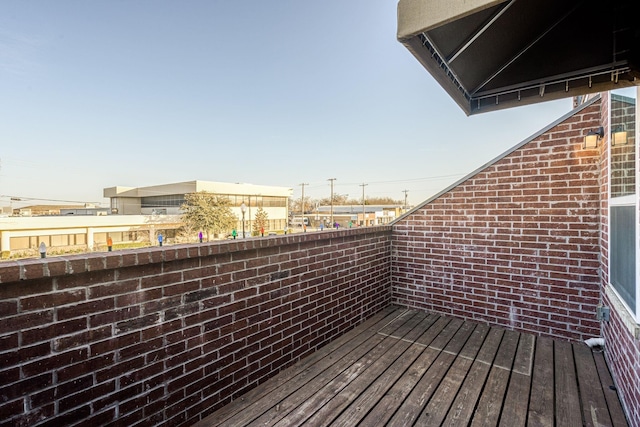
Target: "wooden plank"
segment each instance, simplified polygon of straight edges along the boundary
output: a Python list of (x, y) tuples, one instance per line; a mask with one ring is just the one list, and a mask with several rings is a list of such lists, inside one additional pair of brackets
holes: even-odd
[[(394, 347), (378, 360), (366, 371), (334, 397), (312, 416), (305, 421), (304, 425), (315, 426), (329, 426), (347, 407), (354, 406), (358, 409), (345, 411), (351, 413), (365, 415), (362, 411), (361, 405), (363, 401), (363, 396), (371, 397), (375, 395), (381, 396), (384, 392), (400, 375), (418, 356), (422, 352), (423, 348), (412, 343), (418, 336), (426, 331), (438, 319), (438, 315), (432, 315), (422, 320), (419, 325), (403, 337)], [(360, 404), (353, 403), (358, 399)]]
[(447, 414), (477, 354), (487, 335), (489, 328), (487, 325), (478, 325), (474, 330), (470, 337), (438, 387), (433, 396), (418, 418), (416, 424), (422, 426), (440, 426)]
[(574, 343), (573, 348), (574, 356), (582, 406), (583, 418), (583, 425), (588, 427), (599, 426), (608, 426), (612, 424), (607, 405), (593, 357), (591, 349), (585, 344)]
[(504, 330), (497, 328), (492, 328), (484, 342), (452, 405), (443, 423), (443, 426), (456, 427), (464, 425), (468, 425), (490, 369), (490, 368), (503, 336)]
[(594, 352), (593, 355), (603, 391), (606, 399), (609, 412), (612, 422), (612, 427), (627, 427), (628, 425), (626, 417), (617, 393), (616, 388), (602, 352)]
[[(398, 328), (393, 334), (387, 335), (391, 338), (411, 344), (423, 333), (425, 329), (438, 319), (439, 316), (435, 315), (430, 315), (425, 312), (418, 312), (416, 316), (415, 316), (405, 323), (402, 328)], [(383, 334), (381, 331), (379, 334)]]
[(513, 372), (527, 376), (531, 376), (532, 372), (532, 366), (534, 358), (535, 338), (533, 335), (527, 334), (521, 334), (516, 355), (513, 363), (512, 370)]
[(435, 323), (422, 335), (416, 339), (415, 344), (419, 345), (423, 347), (430, 346), (437, 337), (444, 336), (449, 338), (447, 339), (451, 339), (457, 330), (458, 325), (453, 325), (449, 326), (451, 319), (441, 316), (439, 316)]
[(423, 319), (426, 314), (425, 312), (421, 313), (415, 310), (405, 310), (377, 331), (378, 333), (386, 336), (392, 336), (407, 322), (409, 322), (417, 316)]
[(554, 422), (554, 367), (553, 344), (552, 339), (545, 337), (538, 337), (536, 341), (536, 347), (532, 378), (531, 395), (528, 412), (528, 427), (543, 427), (552, 426)]
[[(363, 382), (370, 383), (409, 346), (409, 342), (402, 340), (409, 335), (426, 316), (426, 312), (416, 312), (416, 315), (409, 319), (401, 325), (374, 348), (346, 369), (319, 388), (313, 388), (311, 395), (302, 400), (297, 396), (313, 386), (309, 385), (304, 387), (293, 396), (289, 396), (285, 401), (281, 402), (278, 417), (283, 416), (274, 424), (275, 419), (271, 417), (268, 424), (277, 427), (291, 427), (300, 425), (307, 419), (338, 395), (344, 392), (344, 389), (359, 379)], [(284, 413), (286, 407), (292, 408), (288, 413)], [(400, 322), (395, 322), (396, 327)]]
[(470, 359), (472, 362), (476, 358), (490, 330), (489, 326), (485, 324), (476, 324), (476, 327), (473, 331), (467, 342), (460, 352), (459, 354), (459, 358)]
[(418, 382), (391, 419), (387, 425), (390, 426), (403, 426), (412, 425), (418, 417), (424, 407), (428, 402), (458, 354), (475, 328), (474, 324), (470, 322), (464, 322), (463, 324), (446, 346), (433, 364)]
[(245, 410), (248, 406), (256, 404), (262, 399), (269, 396), (275, 390), (286, 386), (287, 382), (296, 377), (300, 380), (305, 377), (312, 378), (322, 371), (333, 362), (324, 358), (325, 353), (329, 353), (337, 359), (343, 357), (363, 342), (376, 334), (379, 329), (406, 311), (393, 306), (388, 306), (357, 327), (328, 344), (320, 351), (315, 352), (286, 370), (257, 387), (198, 422), (192, 427), (205, 427), (217, 425)]
[[(460, 319), (450, 319), (448, 324), (441, 333), (436, 336), (428, 345), (431, 348), (437, 351), (441, 351), (450, 344), (453, 338), (458, 332), (459, 328), (463, 325), (463, 321)], [(425, 343), (421, 340), (418, 340), (417, 343)], [(463, 344), (459, 344), (459, 348), (461, 348)]]
[[(321, 351), (321, 355), (328, 355), (315, 364), (294, 376), (288, 381), (245, 408), (231, 417), (221, 422), (214, 417), (215, 425), (230, 426), (246, 425), (254, 420), (270, 412), (272, 415), (280, 412), (281, 402), (293, 393), (303, 399), (312, 394), (309, 390), (315, 391), (325, 383), (327, 377), (333, 378), (385, 339), (382, 335), (377, 334), (377, 330), (370, 331), (375, 327), (367, 330), (374, 333), (369, 335), (367, 340), (358, 344), (351, 342), (345, 344), (345, 350), (351, 350), (345, 354), (341, 353), (338, 357), (334, 354)], [(312, 383), (311, 388), (299, 392), (304, 387)], [(301, 368), (294, 366), (296, 371)], [(284, 412), (286, 405), (282, 408)], [(385, 324), (391, 323), (388, 320)], [(394, 319), (399, 317), (394, 315)]]
[(572, 347), (570, 343), (565, 341), (554, 341), (555, 365), (555, 400), (556, 420), (558, 425), (567, 427), (582, 426), (582, 417), (579, 399), (577, 382), (576, 378)]
[[(462, 323), (462, 321), (457, 321), (445, 319), (448, 323), (436, 337), (433, 341), (438, 342), (435, 346), (429, 345), (419, 357), (394, 385), (389, 391), (363, 420), (361, 425), (383, 425), (390, 419), (404, 400), (411, 392), (414, 387), (430, 368), (441, 353), (442, 352), (434, 348), (442, 347), (446, 346), (447, 342), (452, 339)], [(423, 344), (426, 342), (419, 339), (417, 343)], [(441, 321), (439, 320), (436, 325)]]
[(491, 369), (472, 420), (472, 426), (485, 427), (498, 425), (497, 424), (502, 408), (502, 404), (510, 375), (513, 360), (517, 347), (519, 339), (519, 333), (507, 330), (504, 334), (501, 344)]
[[(423, 357), (422, 363), (416, 362), (425, 350), (425, 345), (414, 343), (401, 357), (397, 359), (393, 365), (366, 390), (360, 394), (356, 400), (350, 405), (349, 410), (344, 411), (334, 420), (328, 416), (326, 421), (320, 422), (320, 426), (330, 425), (335, 426), (354, 426), (361, 422), (368, 413), (374, 419), (379, 419), (379, 413), (389, 412), (391, 407), (395, 409), (399, 405), (394, 403), (388, 405), (388, 401), (393, 401), (393, 392), (386, 394), (415, 361), (415, 366), (419, 366), (425, 370), (436, 357), (438, 353), (430, 349), (432, 356), (429, 361), (429, 357)], [(448, 323), (448, 319), (436, 315), (436, 321), (416, 340), (428, 344), (439, 334)], [(380, 402), (385, 398), (386, 402)]]
[(521, 334), (505, 399), (499, 425), (502, 427), (512, 427), (525, 426), (527, 421), (527, 413), (530, 391), (531, 377), (535, 340), (534, 335)]

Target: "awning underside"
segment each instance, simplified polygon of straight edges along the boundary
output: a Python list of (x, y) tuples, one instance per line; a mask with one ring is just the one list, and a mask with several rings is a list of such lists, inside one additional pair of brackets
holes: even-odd
[[(399, 6), (399, 39), (468, 114), (472, 114), (548, 100), (639, 84), (640, 17), (637, 13), (639, 1), (529, 0), (512, 0), (499, 3), (439, 25), (434, 25), (403, 37), (403, 13), (415, 13), (415, 0), (412, 8), (402, 8), (402, 0)], [(424, 0), (419, 6), (428, 17), (430, 4), (440, 0)], [(410, 20), (417, 21), (414, 15)]]

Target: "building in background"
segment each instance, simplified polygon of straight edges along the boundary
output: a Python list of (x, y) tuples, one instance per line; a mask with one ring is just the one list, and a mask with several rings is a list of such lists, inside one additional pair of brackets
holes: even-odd
[[(293, 193), (292, 188), (249, 184), (203, 181), (187, 181), (146, 187), (112, 187), (103, 189), (103, 196), (110, 199), (111, 215), (180, 215), (180, 208), (184, 203), (185, 194), (196, 193), (203, 191), (229, 199), (232, 211), (238, 218), (242, 218), (241, 203), (246, 205), (245, 220), (245, 228), (251, 231), (256, 212), (261, 208), (268, 215), (267, 230), (282, 230), (287, 224), (289, 205), (289, 199)], [(242, 224), (238, 224), (238, 229), (242, 228)]]
[(230, 199), (232, 213), (238, 218), (238, 230), (242, 229), (242, 217), (241, 204), (245, 204), (245, 229), (250, 232), (258, 209), (262, 208), (268, 216), (266, 231), (282, 230), (287, 225), (289, 196), (293, 193), (291, 188), (201, 181), (186, 182), (138, 188), (124, 187), (104, 188), (104, 196), (110, 198), (110, 208), (67, 206), (40, 207), (15, 210), (11, 216), (5, 215), (0, 216), (0, 249), (2, 258), (26, 255), (37, 255), (37, 248), (44, 242), (50, 253), (80, 252), (106, 249), (108, 237), (118, 247), (133, 247), (155, 244), (158, 234), (162, 234), (165, 243), (188, 241), (190, 236), (179, 236), (182, 225), (180, 207), (184, 202), (185, 194), (206, 191)]
[(251, 230), (257, 209), (262, 208), (268, 216), (268, 230), (281, 230), (286, 226), (288, 217), (288, 205), (292, 192), (291, 188), (238, 183), (211, 182), (195, 180), (191, 181), (136, 188), (117, 186), (103, 189), (103, 196), (110, 199), (111, 213), (119, 215), (180, 215), (180, 208), (184, 203), (186, 194), (195, 193), (205, 191), (209, 193), (229, 199), (232, 211), (238, 218), (242, 217), (241, 206), (243, 202), (246, 207), (245, 217), (247, 230)]
[(311, 227), (319, 227), (321, 223), (327, 228), (332, 227), (331, 216), (333, 211), (333, 223), (337, 223), (342, 227), (348, 227), (350, 223), (352, 227), (363, 226), (378, 226), (388, 224), (407, 210), (401, 205), (363, 205), (354, 205), (335, 205), (332, 207), (328, 205), (319, 205), (304, 215), (310, 219)]
[(123, 215), (69, 214), (71, 215), (19, 216), (8, 216), (0, 217), (0, 249), (2, 258), (19, 257), (37, 255), (37, 249), (41, 243), (45, 243), (48, 254), (59, 254), (71, 252), (81, 252), (106, 249), (108, 237), (117, 245), (123, 247), (132, 247), (145, 246), (153, 242), (156, 234), (160, 233), (169, 238), (175, 238), (182, 223), (179, 216)]

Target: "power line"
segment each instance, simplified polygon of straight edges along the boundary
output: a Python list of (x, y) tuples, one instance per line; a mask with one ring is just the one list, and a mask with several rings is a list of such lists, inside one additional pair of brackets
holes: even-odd
[[(380, 181), (370, 181), (369, 184), (383, 184), (398, 183), (402, 183), (422, 181), (434, 180), (450, 178), (457, 177), (466, 175), (463, 173), (458, 174), (446, 175), (439, 176), (416, 178), (396, 180)], [(355, 185), (359, 183), (344, 183), (340, 185)]]
[[(458, 174), (436, 176), (416, 178), (411, 178), (395, 180), (377, 181), (369, 181), (369, 184), (384, 184), (403, 183), (407, 183), (423, 181), (437, 180), (451, 178), (459, 177), (465, 175), (465, 173), (460, 173)], [(321, 182), (312, 182), (311, 184), (307, 184), (311, 188), (318, 188), (326, 185)], [(360, 185), (356, 182), (342, 182), (344, 183), (334, 185), (342, 187), (352, 185)]]

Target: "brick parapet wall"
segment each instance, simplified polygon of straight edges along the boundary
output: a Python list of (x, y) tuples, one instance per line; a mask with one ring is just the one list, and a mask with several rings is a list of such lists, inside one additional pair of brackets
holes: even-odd
[(597, 150), (582, 150), (582, 140), (587, 131), (600, 125), (600, 105), (596, 103), (578, 112), (423, 206), (394, 224), (392, 270), (394, 303), (554, 337), (576, 340), (599, 336), (600, 328), (595, 316), (600, 294), (600, 252), (599, 243), (600, 211), (599, 154)]
[(0, 263), (0, 425), (18, 426), (101, 425), (131, 426), (156, 425), (189, 425), (370, 317), (390, 303), (390, 226), (222, 242)]

